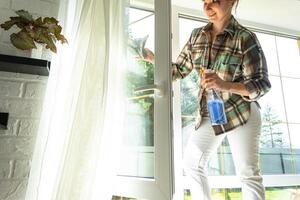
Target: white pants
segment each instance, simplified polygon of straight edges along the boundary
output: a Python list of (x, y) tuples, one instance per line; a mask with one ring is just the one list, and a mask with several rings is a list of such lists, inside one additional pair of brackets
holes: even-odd
[(260, 111), (255, 103), (251, 103), (251, 115), (246, 124), (224, 134), (217, 136), (215, 136), (212, 128), (209, 119), (203, 119), (201, 126), (196, 132), (191, 134), (186, 147), (184, 158), (184, 170), (189, 180), (192, 200), (211, 200), (210, 190), (207, 179), (207, 165), (212, 153), (216, 152), (217, 148), (221, 143), (225, 136), (227, 136), (230, 146), (237, 175), (239, 176), (242, 184), (242, 192), (243, 200), (264, 200), (265, 196), (264, 187), (262, 183), (262, 179), (258, 165), (258, 160), (259, 142), (261, 123)]

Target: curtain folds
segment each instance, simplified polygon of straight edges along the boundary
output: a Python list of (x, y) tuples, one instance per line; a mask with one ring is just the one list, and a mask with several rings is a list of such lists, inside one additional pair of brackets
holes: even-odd
[(59, 54), (54, 56), (47, 87), (42, 115), (33, 158), (26, 196), (26, 200), (75, 200), (79, 199), (86, 200), (111, 199), (113, 181), (115, 176), (118, 159), (119, 135), (121, 131), (123, 121), (122, 88), (122, 72), (125, 68), (126, 19), (126, 0), (61, 0), (60, 6), (59, 17), (69, 44), (58, 48)]

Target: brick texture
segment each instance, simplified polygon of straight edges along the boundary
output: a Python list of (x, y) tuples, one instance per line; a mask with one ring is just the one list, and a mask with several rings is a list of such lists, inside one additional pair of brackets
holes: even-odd
[(47, 81), (47, 77), (34, 75), (14, 73), (4, 72), (0, 71), (0, 112), (9, 112), (9, 117), (7, 130), (0, 130), (0, 200), (24, 200), (25, 198), (26, 188), (29, 176), (31, 164), (31, 160), (34, 148), (35, 140), (38, 129), (40, 119)]
[(27, 180), (4, 180), (0, 181), (0, 189), (1, 187), (0, 198), (2, 200), (24, 200), (25, 194), (26, 192)]
[[(43, 76), (15, 73), (4, 72), (0, 71), (0, 112), (9, 112), (9, 117), (7, 130), (0, 130), (0, 200), (24, 200), (27, 186), (35, 140), (38, 129), (47, 82), (48, 78)], [(0, 23), (7, 21), (12, 16), (16, 16), (15, 11), (21, 9), (27, 10), (35, 17), (43, 16), (57, 17), (59, 2), (61, 0), (0, 0)], [(19, 30), (17, 27), (9, 31), (5, 31), (0, 28), (0, 54), (28, 57), (32, 56), (31, 51), (21, 51), (12, 46), (10, 40), (10, 34)]]

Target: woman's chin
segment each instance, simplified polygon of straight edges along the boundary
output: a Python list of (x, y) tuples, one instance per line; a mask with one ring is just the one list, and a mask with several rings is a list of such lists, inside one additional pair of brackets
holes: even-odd
[(216, 18), (208, 18), (208, 21), (212, 23), (216, 21)]
[(216, 15), (211, 15), (213, 16), (207, 16), (209, 21), (212, 22), (217, 20), (217, 19)]

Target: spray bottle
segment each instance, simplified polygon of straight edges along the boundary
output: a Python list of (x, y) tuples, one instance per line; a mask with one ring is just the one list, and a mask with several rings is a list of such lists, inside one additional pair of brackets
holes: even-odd
[[(212, 125), (222, 125), (227, 123), (227, 116), (226, 118), (224, 103), (218, 92), (219, 91), (217, 91), (213, 89), (207, 89), (207, 99), (208, 113), (209, 111), (210, 118)], [(213, 70), (207, 69), (206, 68), (205, 73), (213, 73)]]

